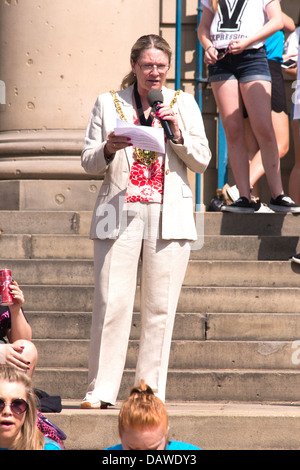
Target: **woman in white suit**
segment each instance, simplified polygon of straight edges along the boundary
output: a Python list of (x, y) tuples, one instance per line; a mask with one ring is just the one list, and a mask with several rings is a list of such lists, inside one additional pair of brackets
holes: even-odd
[[(202, 174), (207, 167), (211, 157), (200, 111), (192, 95), (168, 89), (164, 86), (171, 61), (171, 48), (161, 36), (147, 35), (138, 39), (131, 51), (131, 71), (123, 81), (121, 91), (101, 94), (96, 101), (88, 125), (82, 157), (82, 165), (87, 173), (105, 175), (94, 209), (90, 233), (90, 237), (94, 242), (95, 293), (90, 346), (88, 388), (86, 395), (81, 404), (81, 408), (103, 408), (115, 404), (124, 369), (136, 293), (138, 265), (141, 260), (140, 298), (141, 330), (135, 385), (144, 379), (160, 398), (164, 401), (171, 339), (176, 308), (190, 253), (190, 242), (197, 239), (193, 210), (192, 193), (188, 183), (187, 168)], [(173, 139), (165, 139), (165, 154), (160, 154), (133, 148), (129, 138), (115, 135), (114, 130), (117, 118), (122, 119), (131, 124), (159, 127), (162, 119), (167, 120), (173, 134)], [(163, 92), (163, 102), (155, 113), (147, 100), (150, 89)]]

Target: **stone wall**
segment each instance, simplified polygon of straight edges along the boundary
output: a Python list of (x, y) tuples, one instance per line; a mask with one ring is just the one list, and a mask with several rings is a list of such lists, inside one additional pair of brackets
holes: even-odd
[[(176, 0), (150, 0), (146, 3), (140, 0), (46, 0), (1, 0), (0, 5), (0, 148), (0, 178), (4, 180), (41, 178), (48, 179), (82, 179), (89, 178), (80, 167), (80, 154), (85, 130), (91, 109), (98, 94), (113, 88), (118, 89), (122, 78), (129, 70), (129, 55), (131, 46), (140, 35), (150, 33), (160, 33), (168, 40), (175, 52)], [(182, 0), (181, 51), (181, 88), (195, 94), (198, 0)], [(202, 201), (206, 204), (215, 193), (217, 183), (216, 157), (217, 113), (210, 86), (204, 86), (201, 103), (206, 129), (213, 155), (209, 168), (202, 179)], [(299, 12), (299, 0), (282, 0), (283, 9), (297, 20)], [(292, 165), (293, 151), (292, 147), (282, 166), (285, 180)], [(169, 86), (174, 87), (174, 60), (169, 75)], [(290, 100), (291, 84), (287, 80), (287, 94)]]

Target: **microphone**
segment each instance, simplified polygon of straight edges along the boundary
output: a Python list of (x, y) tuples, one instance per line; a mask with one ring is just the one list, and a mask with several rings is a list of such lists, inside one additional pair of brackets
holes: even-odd
[[(147, 98), (149, 105), (155, 109), (156, 111), (160, 110), (158, 105), (163, 102), (163, 96), (160, 90), (153, 89), (149, 91)], [(174, 136), (169, 124), (167, 120), (162, 119), (158, 117), (166, 135), (167, 139), (172, 139)]]

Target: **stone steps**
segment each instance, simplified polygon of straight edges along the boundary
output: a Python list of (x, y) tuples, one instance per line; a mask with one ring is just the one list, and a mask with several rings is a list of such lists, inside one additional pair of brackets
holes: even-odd
[[(275, 369), (294, 370), (299, 371), (299, 361), (298, 356), (300, 352), (300, 343), (295, 349), (295, 341), (246, 341), (208, 340), (204, 341), (194, 340), (173, 340), (172, 342), (169, 365), (170, 369), (188, 370), (201, 369), (209, 370), (213, 369), (242, 370), (248, 369), (257, 370), (271, 370)], [(88, 366), (88, 357), (89, 339), (63, 339), (39, 339), (34, 341), (39, 351), (39, 363), (48, 368), (58, 367), (75, 368)], [(130, 340), (129, 343), (126, 364), (126, 368), (134, 370), (136, 362), (138, 349), (138, 340)]]
[[(288, 260), (292, 255), (300, 250), (299, 236), (269, 236), (262, 240), (254, 235), (247, 236), (247, 249), (245, 249), (245, 240), (244, 236), (225, 235), (205, 235), (205, 243), (201, 250), (192, 250), (192, 259), (206, 260), (255, 261), (261, 260), (284, 261)], [(61, 234), (35, 234), (31, 235), (21, 234), (9, 234), (3, 233), (1, 240), (1, 259), (5, 260), (22, 259), (92, 259), (93, 255), (93, 243), (88, 239), (87, 234), (83, 235)]]
[[(291, 405), (267, 403), (269, 404), (200, 401), (194, 402), (180, 402), (176, 401), (166, 403), (169, 419), (170, 430), (169, 435), (171, 439), (189, 442), (205, 450), (299, 450), (300, 414), (300, 408), (297, 404)], [(64, 407), (62, 412), (58, 415), (49, 414), (50, 418), (67, 433), (67, 449), (76, 449), (81, 450), (88, 449), (97, 450), (106, 448), (119, 442), (117, 424), (120, 402), (112, 409), (91, 411), (78, 409), (79, 403), (72, 400), (68, 400), (63, 403)]]
[[(214, 340), (227, 341), (232, 340), (243, 341), (297, 341), (300, 337), (300, 313), (274, 313), (216, 313), (203, 314), (197, 313), (181, 313), (176, 314), (173, 336), (173, 340)], [(35, 339), (85, 339), (89, 337), (92, 316), (91, 312), (46, 312), (28, 312), (27, 316), (33, 329)], [(131, 330), (131, 339), (138, 339), (140, 331), (140, 313), (134, 313)]]
[[(300, 266), (296, 264), (292, 264), (288, 261), (254, 261), (220, 260), (216, 261), (212, 260), (202, 260), (194, 259), (192, 254), (187, 270), (184, 282), (184, 286), (197, 287), (201, 279), (201, 285), (215, 287), (219, 286), (226, 287), (240, 287), (249, 286), (249, 288), (262, 286), (267, 287), (300, 287)], [(57, 284), (58, 279), (60, 285), (93, 285), (94, 280), (93, 267), (93, 261), (89, 259), (27, 259), (4, 260), (2, 256), (1, 261), (3, 267), (7, 266), (11, 269), (19, 283), (32, 285), (36, 284), (47, 285)]]
[[(270, 236), (272, 237), (285, 236), (294, 237), (299, 243), (299, 220), (298, 215), (274, 213), (269, 214), (257, 213), (244, 214), (230, 213), (208, 213), (210, 212), (204, 214), (204, 229), (205, 235), (213, 235), (250, 236), (256, 236), (263, 239)], [(196, 222), (198, 226), (199, 233), (203, 220), (202, 216), (196, 216)]]
[(41, 259), (45, 261), (52, 259), (76, 260), (77, 259), (92, 259), (93, 255), (93, 244), (86, 235), (56, 234), (52, 235), (42, 234), (29, 235), (23, 234), (6, 234), (4, 233), (1, 238), (0, 251), (2, 261), (12, 263), (16, 260), (28, 260)]
[[(191, 442), (205, 449), (291, 449), (300, 447), (294, 433), (300, 425), (299, 407), (300, 317), (300, 267), (289, 261), (290, 256), (299, 251), (299, 220), (296, 216), (275, 214), (233, 214), (207, 213), (195, 215), (200, 241), (194, 245), (179, 301), (172, 343), (167, 388), (167, 405), (169, 410), (172, 438)], [(39, 360), (34, 379), (35, 386), (64, 399), (63, 413), (50, 416), (68, 435), (67, 449), (102, 448), (118, 442), (116, 421), (120, 402), (113, 410), (79, 410), (79, 404), (87, 387), (87, 365), (93, 294), (93, 248), (88, 236), (91, 214), (89, 203), (80, 205), (79, 210), (73, 211), (70, 201), (65, 199), (56, 211), (55, 207), (62, 199), (57, 197), (55, 203), (48, 201), (48, 210), (40, 210), (38, 202), (33, 211), (31, 193), (33, 187), (27, 186), (27, 210), (0, 211), (0, 226), (4, 230), (0, 242), (0, 266), (9, 267), (24, 291), (26, 301), (25, 310), (33, 330), (34, 340), (39, 352)], [(122, 381), (118, 401), (126, 398), (133, 383), (140, 327), (139, 302), (137, 289), (126, 367)], [(67, 194), (67, 185), (62, 183), (62, 195), (74, 194), (75, 186)], [(53, 189), (59, 194), (59, 184)]]
[(4, 211), (0, 211), (0, 226), (3, 230), (3, 235), (11, 234), (14, 235), (23, 234), (27, 235), (40, 234), (50, 235), (65, 234), (73, 235), (74, 234), (88, 235), (91, 218), (91, 211), (38, 211)]
[[(256, 313), (275, 313), (279, 312), (284, 313), (293, 313), (297, 312), (300, 299), (300, 288), (278, 287), (273, 288), (269, 287), (195, 287), (185, 286), (182, 290), (179, 298), (178, 311), (182, 312), (207, 313), (215, 312), (224, 313), (237, 313), (241, 312)], [(92, 310), (93, 296), (93, 286), (55, 285), (22, 285), (22, 289), (25, 295), (27, 310), (32, 312), (39, 311), (49, 308), (54, 311), (70, 311), (79, 312)], [(138, 295), (135, 302), (135, 310), (138, 311), (139, 307)], [(137, 287), (137, 295), (139, 290)]]
[[(298, 215), (273, 213), (271, 214), (259, 214), (211, 213), (195, 213), (195, 219), (197, 228), (199, 234), (211, 235), (254, 236), (265, 238), (266, 237), (293, 237), (295, 241), (299, 241), (299, 236), (297, 228), (299, 224)], [(6, 234), (76, 234), (87, 235), (89, 231), (92, 212), (91, 210), (62, 210), (58, 211), (36, 210), (0, 210), (0, 225)]]
[[(202, 401), (235, 401), (241, 403), (251, 402), (256, 403), (266, 403), (270, 402), (291, 403), (299, 401), (300, 374), (298, 370), (272, 369), (208, 369), (170, 369), (168, 373), (168, 381), (166, 393), (166, 400), (179, 402)], [(85, 395), (87, 384), (87, 369), (82, 367), (74, 368), (57, 367), (49, 368), (38, 367), (35, 373), (34, 380), (35, 386), (45, 390), (51, 395), (59, 395), (67, 399), (81, 400)], [(134, 369), (125, 369), (121, 384), (118, 400), (122, 400), (126, 398), (134, 382)]]

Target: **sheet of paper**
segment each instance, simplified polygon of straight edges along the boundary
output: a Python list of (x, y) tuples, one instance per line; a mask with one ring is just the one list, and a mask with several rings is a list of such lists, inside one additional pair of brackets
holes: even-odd
[(136, 147), (146, 150), (155, 151), (159, 153), (165, 153), (165, 141), (163, 128), (157, 128), (145, 126), (138, 126), (131, 124), (119, 119), (117, 119), (116, 127), (114, 131), (116, 135), (122, 135), (131, 138), (131, 142), (135, 148)]

